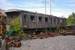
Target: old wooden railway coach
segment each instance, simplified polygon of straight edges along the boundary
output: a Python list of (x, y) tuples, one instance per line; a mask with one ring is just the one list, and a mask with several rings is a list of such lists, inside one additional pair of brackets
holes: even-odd
[[(55, 16), (51, 15), (47, 15), (35, 12), (26, 11), (22, 10), (14, 9), (10, 9), (12, 10), (7, 10), (6, 13), (8, 17), (9, 20), (8, 21), (9, 25), (12, 20), (13, 22), (13, 18), (14, 19), (18, 18), (20, 23), (20, 27), (23, 28), (24, 31), (29, 31), (27, 30), (32, 31), (40, 31), (51, 30), (57, 27), (58, 26), (62, 23), (62, 25), (65, 25), (66, 18), (62, 18)], [(17, 20), (16, 19), (16, 21), (17, 21)], [(14, 23), (15, 23), (16, 22), (14, 22)]]

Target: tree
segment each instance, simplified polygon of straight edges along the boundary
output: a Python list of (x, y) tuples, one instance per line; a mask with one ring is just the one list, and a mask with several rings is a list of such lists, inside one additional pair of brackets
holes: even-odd
[(10, 29), (7, 33), (6, 31), (6, 35), (11, 36), (11, 35), (15, 35), (20, 32), (20, 22), (19, 17), (17, 17), (13, 19), (10, 21)]
[(75, 25), (75, 13), (72, 13), (68, 18), (66, 21), (67, 25)]
[(16, 31), (16, 32), (20, 30), (20, 22), (19, 17), (17, 17), (11, 21), (10, 24), (10, 31), (11, 29)]

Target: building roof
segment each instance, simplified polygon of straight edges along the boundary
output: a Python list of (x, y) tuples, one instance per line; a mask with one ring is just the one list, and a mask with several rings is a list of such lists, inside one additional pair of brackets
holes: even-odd
[(14, 9), (9, 9), (4, 12), (9, 12), (18, 11), (22, 11), (24, 10)]

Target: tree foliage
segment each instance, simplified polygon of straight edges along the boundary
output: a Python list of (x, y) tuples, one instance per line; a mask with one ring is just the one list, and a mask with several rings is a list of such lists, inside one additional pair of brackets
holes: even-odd
[(75, 13), (72, 13), (68, 18), (66, 21), (67, 23), (67, 25), (75, 25)]
[(20, 30), (20, 22), (19, 17), (14, 18), (16, 19), (11, 20), (10, 25), (10, 30), (12, 30), (16, 31), (16, 32)]

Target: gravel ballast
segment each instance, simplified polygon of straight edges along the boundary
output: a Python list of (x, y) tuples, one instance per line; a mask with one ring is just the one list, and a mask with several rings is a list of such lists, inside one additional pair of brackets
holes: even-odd
[(55, 37), (51, 37), (44, 39), (36, 39), (32, 40), (22, 41), (22, 47), (20, 48), (9, 48), (12, 50), (75, 50), (75, 36), (59, 36)]

